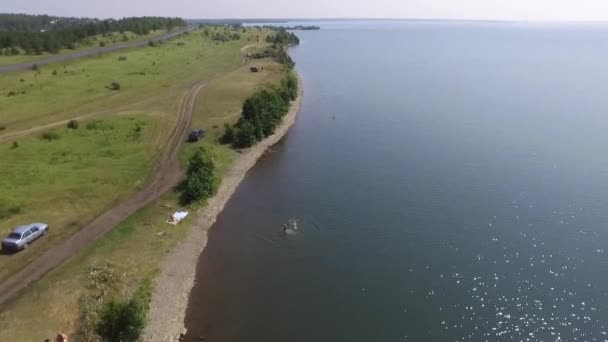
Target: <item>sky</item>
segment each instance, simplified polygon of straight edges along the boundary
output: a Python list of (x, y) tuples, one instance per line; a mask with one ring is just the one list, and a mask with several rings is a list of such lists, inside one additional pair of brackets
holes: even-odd
[(184, 18), (363, 18), (391, 18), (497, 20), (547, 21), (608, 21), (608, 0), (291, 0), (162, 0), (20, 0), (0, 0), (0, 12), (39, 14), (50, 14), (64, 16), (81, 16), (105, 18), (114, 17), (154, 15), (163, 16), (176, 16)]

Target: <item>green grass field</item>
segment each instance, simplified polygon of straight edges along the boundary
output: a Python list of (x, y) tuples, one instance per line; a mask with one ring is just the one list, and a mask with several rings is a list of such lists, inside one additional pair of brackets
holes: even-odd
[(5, 236), (15, 226), (26, 223), (43, 221), (51, 226), (52, 232), (32, 245), (26, 252), (9, 255), (0, 254), (0, 281), (37, 257), (45, 250), (59, 244), (114, 203), (142, 186), (150, 174), (152, 165), (166, 133), (166, 127), (172, 125), (172, 119), (163, 112), (141, 111), (81, 123), (78, 129), (59, 128), (21, 140), (16, 148), (10, 143), (0, 144), (2, 164), (7, 166), (0, 168), (0, 203), (1, 235)]
[(146, 35), (140, 35), (130, 32), (123, 32), (127, 39), (125, 42), (123, 35), (117, 32), (109, 34), (106, 36), (101, 35), (95, 36), (85, 40), (74, 49), (63, 49), (55, 54), (45, 53), (41, 55), (25, 55), (22, 50), (19, 55), (11, 56), (0, 55), (0, 66), (8, 65), (12, 64), (29, 62), (34, 63), (37, 61), (51, 56), (68, 54), (73, 52), (86, 50), (98, 47), (102, 44), (105, 46), (119, 45), (123, 43), (144, 40), (156, 37), (168, 32), (165, 30), (156, 30), (158, 31), (153, 31)]
[[(203, 79), (210, 79), (234, 69), (243, 60), (239, 49), (254, 40), (254, 32), (243, 34), (241, 40), (220, 43), (213, 41), (198, 31), (155, 47), (137, 48), (85, 59), (44, 66), (37, 71), (31, 70), (0, 75), (0, 134), (29, 128), (33, 126), (92, 112), (108, 109), (129, 103), (137, 102), (161, 94), (183, 90), (192, 82)], [(119, 82), (121, 90), (108, 89), (112, 82)], [(126, 60), (120, 61), (119, 56), (125, 56)]]
[[(97, 242), (28, 288), (0, 311), (0, 341), (38, 341), (53, 335), (58, 331), (73, 332), (77, 321), (79, 295), (83, 292), (87, 282), (87, 271), (91, 266), (110, 261), (124, 271), (121, 282), (125, 286), (154, 278), (164, 257), (187, 234), (192, 215), (181, 225), (173, 226), (164, 223), (174, 209), (179, 208), (176, 194), (168, 193), (155, 203), (139, 211)], [(185, 146), (182, 154), (185, 159), (197, 146), (204, 146), (213, 156), (220, 176), (226, 173), (237, 154), (227, 146), (219, 144), (217, 140), (225, 122), (233, 122), (238, 119), (243, 101), (258, 89), (278, 85), (285, 73), (284, 67), (268, 60), (254, 62), (264, 65), (264, 73), (251, 73), (245, 65), (212, 81), (199, 95), (191, 126), (208, 129), (209, 135), (199, 142)], [(121, 127), (122, 136), (128, 136), (135, 121), (128, 116), (116, 118), (115, 127)], [(188, 209), (195, 211), (197, 206)], [(74, 135), (78, 132), (67, 132)]]

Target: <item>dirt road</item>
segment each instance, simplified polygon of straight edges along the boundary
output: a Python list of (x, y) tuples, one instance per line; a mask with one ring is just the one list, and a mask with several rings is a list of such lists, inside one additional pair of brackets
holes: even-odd
[(151, 41), (157, 42), (167, 40), (177, 36), (191, 29), (180, 29), (180, 30), (160, 36), (149, 39), (132, 42), (128, 43), (96, 48), (84, 50), (62, 55), (56, 55), (34, 61), (2, 66), (0, 66), (0, 74), (17, 71), (31, 69), (34, 64), (41, 66), (57, 62), (61, 62), (84, 57), (88, 57), (97, 55), (101, 53), (107, 53), (129, 48), (139, 47), (147, 45)]
[(0, 284), (0, 305), (10, 299), (32, 282), (37, 280), (101, 236), (111, 230), (122, 221), (139, 209), (160, 197), (163, 193), (173, 188), (181, 180), (183, 173), (178, 158), (178, 154), (181, 145), (184, 140), (189, 127), (197, 95), (202, 88), (206, 86), (207, 81), (200, 81), (192, 86), (183, 97), (180, 103), (178, 121), (167, 142), (165, 150), (148, 185), (128, 199), (101, 215), (63, 243), (47, 251), (23, 269)]

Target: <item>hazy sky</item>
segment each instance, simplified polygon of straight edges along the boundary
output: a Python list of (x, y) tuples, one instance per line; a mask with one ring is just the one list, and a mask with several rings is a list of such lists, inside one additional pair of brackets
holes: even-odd
[(356, 18), (435, 18), (549, 21), (556, 20), (587, 21), (608, 21), (608, 0), (254, 0), (96, 0), (0, 0), (0, 12), (44, 13), (69, 16), (114, 17), (151, 15), (176, 16), (187, 18), (336, 18), (342, 17)]

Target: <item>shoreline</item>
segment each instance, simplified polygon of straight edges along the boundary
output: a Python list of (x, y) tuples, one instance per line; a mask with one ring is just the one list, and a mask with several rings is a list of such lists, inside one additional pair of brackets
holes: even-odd
[(166, 257), (161, 266), (161, 271), (156, 278), (150, 306), (148, 323), (143, 334), (143, 341), (177, 341), (180, 334), (186, 331), (184, 321), (191, 291), (196, 281), (197, 265), (208, 239), (208, 232), (248, 172), (268, 148), (280, 141), (294, 123), (301, 106), (303, 95), (303, 85), (301, 79), (298, 75), (298, 97), (291, 103), (289, 111), (284, 117), (282, 123), (273, 134), (249, 149), (243, 150), (241, 154), (237, 156), (230, 169), (223, 179), (216, 195), (209, 199), (206, 206), (198, 211), (195, 219), (185, 239), (176, 246)]

